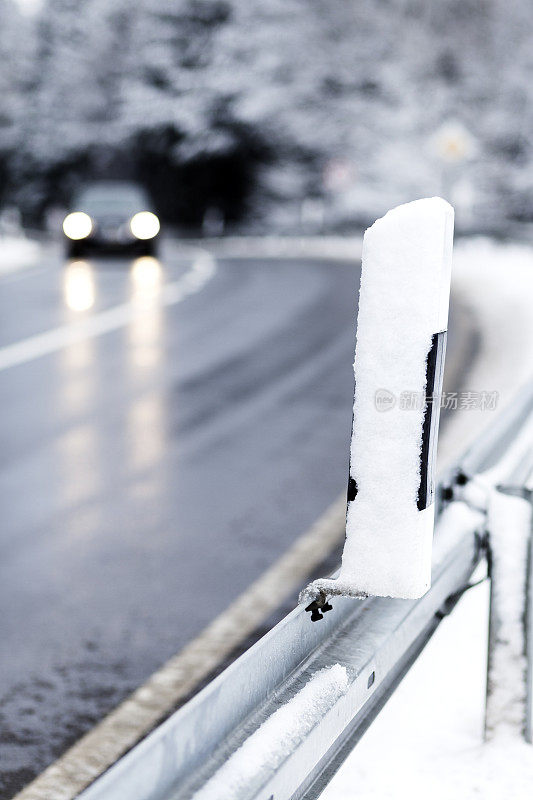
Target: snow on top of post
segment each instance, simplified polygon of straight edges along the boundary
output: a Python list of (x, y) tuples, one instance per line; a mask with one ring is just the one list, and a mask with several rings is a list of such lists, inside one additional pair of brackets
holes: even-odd
[(367, 230), (364, 237), (355, 362), (355, 392), (350, 476), (357, 488), (357, 496), (348, 504), (346, 540), (339, 579), (315, 581), (302, 595), (303, 600), (313, 599), (320, 594), (378, 595), (411, 598), (420, 597), (430, 586), (433, 504), (421, 511), (417, 506), (423, 426), (425, 409), (426, 363), (434, 335), (445, 329), (447, 319), (453, 231), (453, 208), (438, 197), (408, 203), (390, 211)]
[[(365, 233), (363, 247), (363, 273), (361, 283), (361, 300), (363, 300), (363, 291), (378, 290), (382, 293), (381, 302), (396, 300), (396, 308), (405, 315), (416, 314), (416, 319), (421, 325), (424, 320), (428, 330), (432, 333), (447, 329), (448, 306), (452, 256), (454, 213), (452, 206), (440, 197), (433, 197), (414, 201), (394, 208), (376, 221)], [(415, 290), (410, 303), (406, 306), (404, 294), (407, 289)], [(393, 294), (396, 289), (401, 293), (395, 298)]]

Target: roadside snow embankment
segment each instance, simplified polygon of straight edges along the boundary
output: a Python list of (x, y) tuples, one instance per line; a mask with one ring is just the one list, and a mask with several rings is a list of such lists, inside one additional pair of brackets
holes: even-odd
[(40, 246), (35, 242), (22, 237), (6, 236), (0, 235), (0, 275), (9, 273), (25, 267), (29, 266), (37, 260), (40, 253)]
[[(482, 237), (458, 239), (454, 247), (452, 275), (452, 297), (457, 295), (470, 310), (474, 322), (480, 333), (479, 348), (464, 388), (475, 392), (495, 390), (498, 394), (498, 411), (510, 402), (531, 376), (533, 359), (533, 247), (524, 244), (501, 243)], [(452, 461), (495, 419), (492, 412), (477, 414), (465, 407), (456, 409), (450, 416), (444, 434), (439, 439), (438, 453), (439, 467)]]

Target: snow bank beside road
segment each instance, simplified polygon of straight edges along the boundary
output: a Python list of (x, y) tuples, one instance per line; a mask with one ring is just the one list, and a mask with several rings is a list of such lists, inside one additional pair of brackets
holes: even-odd
[[(473, 391), (498, 391), (498, 409), (503, 409), (531, 376), (533, 357), (533, 247), (522, 244), (498, 243), (486, 238), (477, 237), (455, 241), (452, 274), (452, 296), (458, 296), (469, 307), (480, 334), (480, 348), (468, 377), (468, 384), (464, 388)], [(444, 435), (440, 437), (438, 450), (439, 468), (450, 462), (492, 422), (493, 418), (489, 413), (476, 414), (465, 408), (455, 410), (450, 416)]]
[(0, 275), (9, 273), (31, 265), (38, 259), (40, 252), (40, 247), (37, 243), (22, 237), (0, 236)]

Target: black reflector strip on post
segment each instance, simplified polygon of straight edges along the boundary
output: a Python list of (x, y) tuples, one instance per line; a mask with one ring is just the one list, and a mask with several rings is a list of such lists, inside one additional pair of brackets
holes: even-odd
[(423, 510), (432, 504), (434, 498), (437, 444), (440, 412), (440, 405), (446, 348), (447, 332), (443, 331), (433, 335), (431, 347), (427, 357), (426, 374), (426, 386), (425, 397), (426, 405), (423, 426), (420, 471), (420, 483), (418, 493), (417, 506), (419, 510)]

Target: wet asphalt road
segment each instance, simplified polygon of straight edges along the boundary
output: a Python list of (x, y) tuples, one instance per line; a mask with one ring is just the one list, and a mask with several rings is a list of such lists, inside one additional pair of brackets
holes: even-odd
[(213, 277), (196, 293), (163, 308), (159, 302), (163, 287), (189, 273), (195, 257), (168, 241), (159, 260), (101, 259), (69, 264), (52, 255), (31, 269), (0, 277), (0, 347), (20, 342), (130, 302), (139, 303), (139, 315), (103, 335), (93, 336), (0, 371), (0, 499), (2, 514), (0, 541), (0, 764), (0, 797), (9, 798), (200, 631), (283, 552), (326, 508), (345, 487), (351, 415), (353, 345), (359, 263), (260, 258), (218, 259)]

